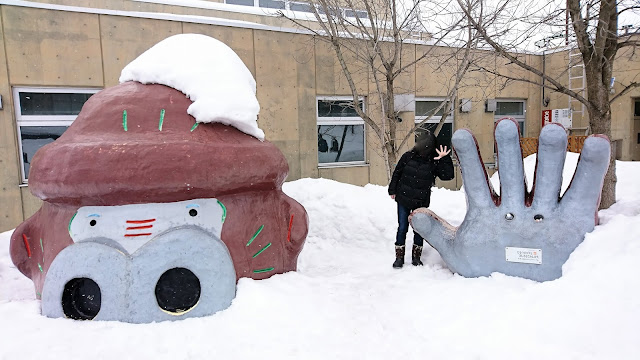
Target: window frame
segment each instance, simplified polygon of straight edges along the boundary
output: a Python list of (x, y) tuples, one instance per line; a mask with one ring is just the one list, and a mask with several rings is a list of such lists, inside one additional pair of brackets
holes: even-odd
[(101, 88), (89, 88), (83, 87), (79, 88), (71, 87), (19, 87), (12, 87), (13, 102), (16, 125), (16, 130), (20, 163), (20, 168), (21, 184), (28, 185), (28, 179), (26, 175), (23, 151), (22, 136), (21, 127), (69, 127), (77, 117), (77, 115), (22, 115), (20, 103), (20, 93), (30, 92), (31, 93), (51, 93), (94, 94), (102, 90)]
[[(316, 96), (315, 106), (316, 120), (316, 133), (317, 131), (317, 127), (322, 125), (326, 126), (335, 125), (363, 125), (363, 161), (333, 162), (321, 163), (318, 157), (318, 168), (328, 168), (345, 167), (362, 166), (367, 164), (367, 144), (366, 125), (363, 119), (360, 117), (355, 116), (351, 117), (320, 117), (318, 105), (319, 101), (338, 101), (342, 100), (349, 101), (353, 101), (353, 97), (349, 96)], [(363, 111), (366, 111), (366, 98), (361, 96), (357, 100), (362, 103), (362, 107)], [(317, 149), (315, 153), (319, 153)]]

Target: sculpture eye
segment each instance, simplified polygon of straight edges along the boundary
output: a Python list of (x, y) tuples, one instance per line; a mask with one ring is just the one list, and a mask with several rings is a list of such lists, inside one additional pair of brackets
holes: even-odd
[(92, 227), (96, 225), (97, 223), (98, 222), (94, 219), (93, 218), (90, 222), (90, 226), (92, 226)]
[(193, 217), (197, 216), (198, 213), (196, 209), (190, 209), (189, 211), (189, 215)]
[(507, 213), (505, 216), (505, 219), (509, 221), (513, 220), (515, 216), (515, 215), (511, 213)]
[(535, 216), (534, 214), (534, 221), (539, 222), (541, 222), (544, 218), (544, 216), (540, 214), (536, 214)]

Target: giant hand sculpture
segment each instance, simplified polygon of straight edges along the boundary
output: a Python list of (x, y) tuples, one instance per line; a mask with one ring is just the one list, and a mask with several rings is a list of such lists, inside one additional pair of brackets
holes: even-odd
[(497, 145), (500, 182), (500, 196), (496, 195), (488, 180), (474, 136), (466, 129), (459, 130), (453, 135), (452, 142), (461, 166), (468, 209), (464, 221), (457, 229), (426, 208), (417, 209), (412, 215), (411, 220), (412, 227), (437, 250), (451, 270), (465, 277), (487, 276), (494, 272), (541, 281), (557, 279), (562, 276), (562, 266), (576, 247), (582, 242), (586, 233), (592, 231), (597, 222), (597, 213), (604, 176), (609, 165), (610, 145), (607, 136), (595, 135), (586, 139), (572, 182), (564, 195), (560, 198), (562, 175), (567, 145), (565, 130), (559, 124), (551, 124), (544, 127), (540, 135), (534, 184), (531, 192), (527, 192), (517, 124), (510, 119), (505, 119), (496, 124), (495, 137)]

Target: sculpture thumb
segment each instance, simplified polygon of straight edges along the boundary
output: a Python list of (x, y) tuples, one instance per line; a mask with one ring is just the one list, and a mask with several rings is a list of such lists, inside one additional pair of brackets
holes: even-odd
[(414, 230), (419, 234), (434, 248), (440, 252), (442, 248), (447, 248), (451, 246), (453, 238), (455, 234), (456, 228), (451, 225), (443, 219), (439, 217), (433, 212), (425, 208), (418, 208), (410, 215), (410, 222)]

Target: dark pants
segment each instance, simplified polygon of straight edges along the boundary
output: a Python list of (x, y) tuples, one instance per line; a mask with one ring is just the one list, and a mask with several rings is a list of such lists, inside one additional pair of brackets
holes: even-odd
[[(408, 218), (411, 212), (410, 209), (398, 203), (397, 205), (398, 219), (398, 228), (395, 245), (400, 246), (405, 245), (406, 237), (409, 227), (409, 222)], [(423, 246), (423, 238), (419, 234), (414, 231), (414, 244), (419, 246)]]

